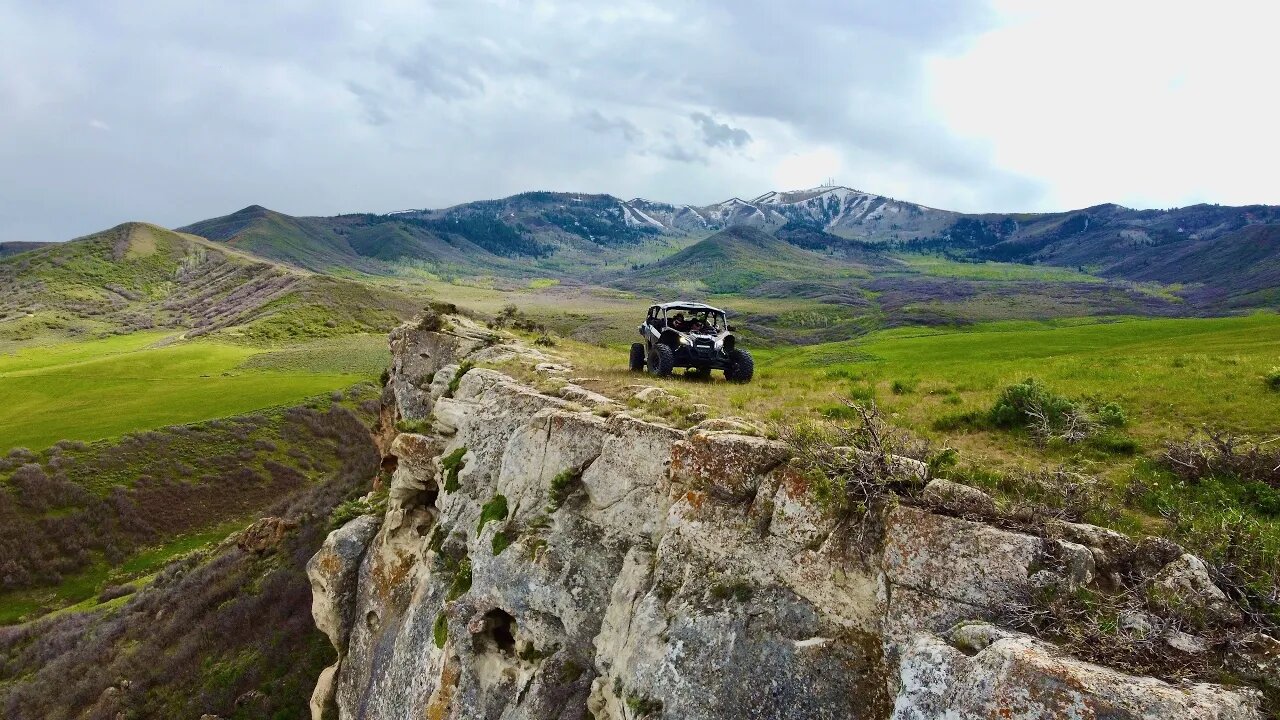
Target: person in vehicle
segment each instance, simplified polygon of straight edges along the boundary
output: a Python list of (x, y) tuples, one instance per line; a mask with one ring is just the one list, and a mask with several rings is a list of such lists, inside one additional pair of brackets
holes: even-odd
[(668, 323), (669, 327), (680, 332), (688, 332), (688, 323), (685, 318), (684, 314), (681, 312), (675, 315)]

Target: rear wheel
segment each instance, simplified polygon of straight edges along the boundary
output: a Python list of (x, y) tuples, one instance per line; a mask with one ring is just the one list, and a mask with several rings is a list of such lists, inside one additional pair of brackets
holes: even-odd
[(732, 382), (745, 383), (752, 379), (754, 372), (754, 360), (748, 351), (740, 349), (735, 349), (728, 354), (728, 362), (725, 372), (726, 379)]
[(633, 343), (630, 348), (629, 369), (633, 372), (643, 372), (645, 365), (645, 347), (643, 343)]
[(659, 343), (654, 345), (654, 351), (652, 356), (649, 360), (649, 372), (656, 376), (665, 377), (671, 375), (674, 365), (674, 352), (669, 346)]

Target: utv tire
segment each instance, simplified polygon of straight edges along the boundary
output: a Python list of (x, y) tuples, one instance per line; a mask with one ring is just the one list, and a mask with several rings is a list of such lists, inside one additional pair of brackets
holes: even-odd
[(668, 346), (660, 343), (654, 345), (654, 353), (649, 362), (649, 372), (653, 375), (661, 377), (667, 377), (671, 375), (674, 367), (674, 355), (673, 350)]
[(740, 349), (735, 349), (728, 354), (728, 365), (725, 371), (726, 380), (739, 383), (746, 383), (752, 379), (754, 372), (754, 360), (748, 351)]
[(633, 372), (643, 372), (645, 365), (645, 347), (643, 343), (633, 343), (630, 348), (629, 369)]

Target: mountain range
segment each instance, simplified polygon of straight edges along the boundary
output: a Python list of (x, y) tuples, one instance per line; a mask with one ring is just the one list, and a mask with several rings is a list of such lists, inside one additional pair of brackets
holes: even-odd
[[(317, 217), (291, 216), (256, 205), (172, 230), (134, 222), (71, 242), (50, 245), (10, 243), (0, 248), (0, 280), (14, 290), (0, 305), (0, 312), (11, 319), (34, 308), (60, 308), (85, 320), (132, 326), (153, 321), (209, 330), (266, 318), (274, 307), (330, 303), (316, 299), (328, 292), (344, 297), (342, 316), (360, 327), (412, 310), (411, 297), (358, 281), (365, 279), (475, 281), (518, 289), (533, 281), (602, 286), (659, 295), (747, 294), (762, 297), (797, 297), (860, 307), (875, 297), (880, 309), (920, 312), (921, 303), (941, 309), (958, 298), (982, 297), (1013, 307), (1032, 297), (1058, 294), (1052, 302), (1090, 313), (1203, 314), (1280, 304), (1280, 207), (1199, 205), (1165, 210), (1136, 210), (1111, 204), (1058, 213), (965, 214), (836, 186), (822, 186), (696, 206), (578, 193), (535, 192), (443, 208)], [(1003, 283), (975, 282), (980, 272), (922, 272), (926, 257), (965, 265), (993, 261), (1028, 266), (1029, 275), (1002, 277)], [(1029, 282), (1041, 272), (1061, 273), (1052, 284)], [(387, 317), (358, 318), (365, 307), (381, 309)]]
[(1253, 307), (1280, 301), (1280, 206), (1229, 207), (1204, 204), (1165, 210), (1137, 210), (1111, 204), (1058, 213), (968, 214), (939, 209), (839, 186), (823, 186), (799, 191), (769, 192), (749, 200), (733, 198), (707, 206), (681, 205), (595, 194), (534, 192), (440, 209), (326, 217), (292, 217), (254, 206), (224, 217), (194, 223), (180, 230), (250, 251), (266, 258), (320, 272), (342, 267), (382, 275), (405, 263), (422, 265), (443, 276), (489, 274), (501, 277), (553, 276), (563, 280), (608, 280), (607, 269), (639, 265), (637, 254), (657, 261), (684, 248), (689, 242), (730, 227), (752, 227), (802, 249), (838, 259), (904, 252), (938, 254), (958, 261), (995, 261), (1069, 268), (1104, 278), (1182, 286), (1179, 292), (1198, 304), (1219, 307)]

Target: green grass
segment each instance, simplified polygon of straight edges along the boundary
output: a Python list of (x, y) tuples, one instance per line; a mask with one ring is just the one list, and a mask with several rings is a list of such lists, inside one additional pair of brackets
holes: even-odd
[[(876, 399), (894, 422), (958, 447), (969, 460), (1024, 465), (1054, 464), (1070, 457), (1069, 451), (1044, 451), (1008, 433), (969, 430), (935, 431), (934, 422), (948, 415), (989, 409), (1004, 388), (1034, 376), (1058, 394), (1070, 397), (1094, 397), (1118, 403), (1130, 421), (1126, 431), (1144, 452), (1158, 450), (1160, 441), (1179, 438), (1205, 423), (1240, 433), (1271, 437), (1280, 425), (1280, 405), (1264, 379), (1280, 357), (1280, 315), (1258, 314), (1239, 317), (1204, 319), (1136, 319), (989, 323), (960, 328), (903, 328), (877, 332), (855, 340), (800, 347), (751, 348), (756, 357), (757, 378), (747, 386), (724, 383), (717, 374), (712, 382), (643, 378), (683, 396), (682, 403), (709, 403), (718, 413), (784, 421), (817, 416), (846, 398)], [(589, 374), (601, 379), (593, 388), (618, 393), (638, 379), (625, 371), (626, 347), (620, 344), (603, 347), (569, 341), (563, 350)], [(1131, 457), (1099, 458), (1104, 468), (1122, 472), (1133, 465)]]
[(93, 341), (62, 342), (44, 345), (26, 345), (12, 352), (0, 355), (0, 375), (17, 372), (34, 370), (96, 359), (118, 354), (139, 351), (176, 334), (160, 330), (115, 336)]
[(386, 335), (382, 334), (357, 334), (342, 337), (321, 339), (278, 350), (269, 351), (251, 356), (238, 366), (237, 370), (259, 370), (326, 374), (330, 373), (353, 374), (375, 377), (387, 367), (389, 360)]
[(1013, 263), (989, 262), (962, 263), (935, 256), (911, 254), (903, 254), (895, 256), (913, 269), (931, 276), (971, 280), (1074, 282), (1103, 283), (1105, 279), (1069, 268), (1041, 265), (1029, 265)]
[(261, 349), (210, 341), (177, 343), (161, 347), (150, 347), (161, 335), (150, 333), (77, 343), (31, 347), (13, 355), (0, 357), (0, 453), (13, 447), (44, 448), (61, 439), (93, 441), (140, 430), (217, 418), (289, 403), (376, 377), (371, 338), (340, 340), (344, 353), (303, 361), (304, 350), (282, 356), (271, 352), (258, 368), (245, 365)]

